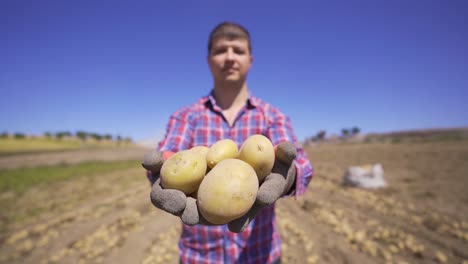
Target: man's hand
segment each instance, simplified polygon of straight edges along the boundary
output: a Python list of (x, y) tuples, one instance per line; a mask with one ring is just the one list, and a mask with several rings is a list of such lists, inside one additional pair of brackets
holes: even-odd
[(275, 155), (275, 162), (272, 171), (261, 184), (258, 191), (256, 200), (252, 208), (244, 216), (232, 221), (228, 225), (230, 232), (242, 232), (253, 219), (258, 212), (263, 208), (273, 204), (282, 196), (290, 193), (296, 179), (296, 170), (293, 162), (297, 155), (296, 147), (290, 142), (284, 142), (277, 145)]
[[(261, 209), (272, 204), (282, 196), (288, 194), (291, 190), (296, 178), (296, 170), (293, 162), (297, 154), (295, 146), (289, 142), (280, 143), (276, 148), (275, 157), (275, 162), (272, 171), (264, 180), (260, 185), (255, 202), (251, 209), (243, 216), (228, 223), (229, 231), (238, 233), (243, 231)], [(177, 216), (181, 219), (184, 224), (191, 225), (195, 225), (199, 224), (206, 225), (213, 225), (203, 218), (200, 213), (195, 199), (186, 195), (181, 191), (173, 189), (165, 189), (161, 186), (159, 176), (160, 170), (165, 160), (173, 153), (167, 152), (152, 151), (145, 156), (142, 166), (153, 174), (157, 178), (154, 182), (150, 196), (154, 206), (160, 209)]]
[(161, 186), (159, 177), (161, 168), (165, 161), (174, 153), (172, 152), (162, 152), (155, 150), (145, 155), (142, 165), (145, 169), (151, 172), (155, 181), (152, 186), (152, 189), (150, 195), (151, 201), (155, 207), (179, 217), (184, 224), (191, 225), (201, 224), (210, 225), (201, 215), (198, 210), (195, 199), (176, 189), (165, 189)]

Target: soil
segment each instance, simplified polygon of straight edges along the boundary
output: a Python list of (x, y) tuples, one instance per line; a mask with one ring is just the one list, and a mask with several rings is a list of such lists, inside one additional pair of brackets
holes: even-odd
[[(457, 142), (402, 144), (327, 144), (310, 146), (306, 150), (315, 168), (315, 175), (305, 195), (297, 199), (291, 198), (278, 200), (276, 208), (282, 240), (282, 263), (468, 263), (468, 193), (466, 189), (468, 181), (468, 141)], [(48, 186), (37, 187), (18, 197), (10, 193), (0, 195), (0, 199), (7, 199), (14, 202), (19, 214), (25, 216), (12, 223), (4, 223), (0, 237), (0, 263), (178, 263), (177, 240), (180, 233), (180, 223), (179, 219), (153, 207), (149, 200), (150, 188), (142, 168), (133, 168), (129, 170), (105, 174), (95, 177), (80, 177)], [(388, 185), (386, 189), (366, 190), (343, 186), (340, 181), (347, 166), (382, 163)], [(85, 158), (96, 159), (102, 157), (103, 153), (81, 152), (64, 152), (54, 161), (49, 155), (46, 163), (71, 162)], [(125, 151), (113, 151), (114, 159), (139, 159), (146, 150), (140, 149), (132, 155)], [(11, 163), (11, 157), (0, 157), (0, 164)], [(43, 164), (33, 158), (35, 165)]]

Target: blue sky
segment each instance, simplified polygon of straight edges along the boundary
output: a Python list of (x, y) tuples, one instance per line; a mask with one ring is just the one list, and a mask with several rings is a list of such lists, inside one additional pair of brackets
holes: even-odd
[(468, 126), (468, 1), (460, 0), (385, 1), (381, 0), (335, 1), (146, 1), (20, 1), (6, 0), (0, 3), (0, 131), (41, 134), (47, 131), (85, 131), (118, 135), (138, 140), (162, 136), (170, 113), (208, 93), (212, 87), (212, 81), (206, 61), (207, 37), (212, 28), (221, 21), (234, 21), (244, 25), (252, 35), (254, 63), (248, 78), (248, 85), (253, 94), (275, 105), (291, 117), (296, 134), (300, 140), (324, 130), (329, 134), (339, 134), (342, 128), (359, 127), (363, 133), (414, 129)]

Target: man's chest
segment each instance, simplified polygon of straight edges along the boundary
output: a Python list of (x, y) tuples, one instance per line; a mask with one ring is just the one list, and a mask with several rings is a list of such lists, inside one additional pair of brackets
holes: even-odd
[(227, 115), (217, 112), (209, 112), (193, 121), (193, 146), (202, 145), (209, 146), (222, 139), (229, 138), (235, 141), (239, 146), (250, 136), (254, 134), (261, 134), (266, 135), (268, 130), (269, 125), (267, 119), (260, 111), (248, 110), (249, 111), (240, 112), (235, 114)]

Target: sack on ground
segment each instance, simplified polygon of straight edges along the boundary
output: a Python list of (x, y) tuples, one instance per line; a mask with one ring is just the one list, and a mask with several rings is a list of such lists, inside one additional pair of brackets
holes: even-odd
[(346, 171), (343, 177), (343, 184), (347, 186), (351, 186), (356, 187), (370, 189), (382, 188), (388, 186), (384, 178), (384, 172), (383, 168), (381, 164), (373, 164), (375, 165), (353, 166), (349, 167)]

